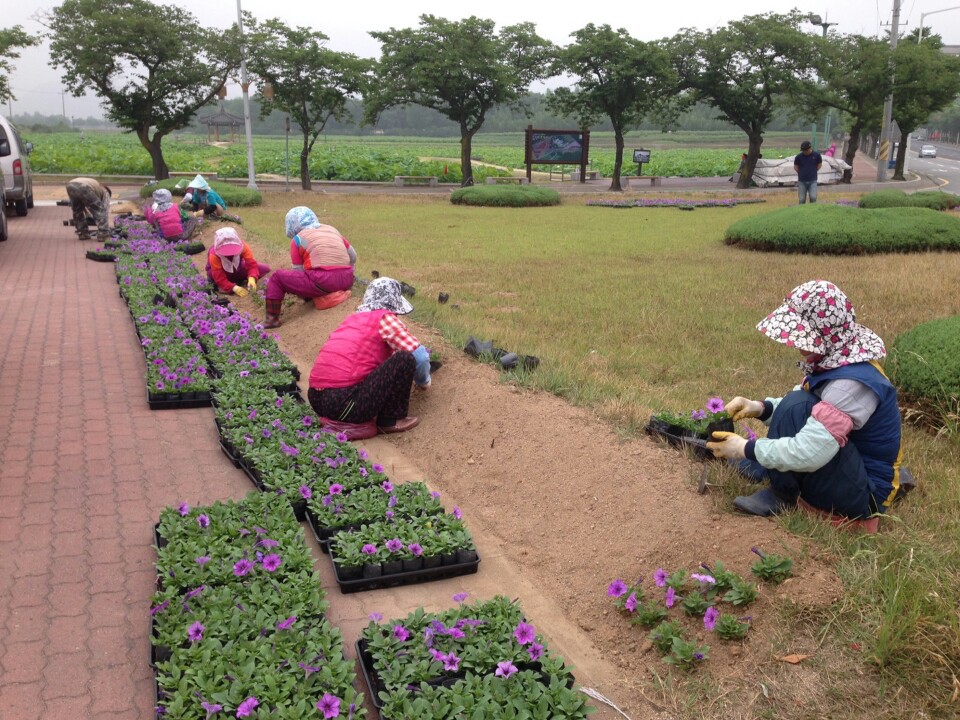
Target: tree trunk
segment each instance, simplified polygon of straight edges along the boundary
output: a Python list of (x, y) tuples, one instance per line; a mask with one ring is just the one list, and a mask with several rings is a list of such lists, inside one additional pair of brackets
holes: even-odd
[(614, 125), (615, 139), (615, 160), (610, 189), (612, 191), (622, 191), (621, 180), (621, 175), (623, 159), (624, 142), (624, 137), (621, 127)]
[(136, 130), (137, 135), (143, 147), (147, 150), (151, 157), (153, 168), (154, 178), (157, 180), (169, 179), (169, 170), (163, 156), (161, 143), (163, 134), (158, 131), (154, 135), (152, 139), (149, 136), (149, 128)]
[(474, 185), (471, 160), (472, 150), (472, 138), (475, 131), (469, 130), (465, 124), (461, 122), (461, 169), (463, 177), (461, 187), (468, 187)]
[(752, 178), (757, 161), (760, 157), (760, 152), (763, 141), (762, 133), (756, 132), (748, 134), (748, 157), (736, 186), (739, 189), (746, 189), (751, 186)]
[(312, 190), (311, 179), (309, 169), (309, 159), (310, 151), (309, 134), (304, 130), (303, 137), (303, 146), (300, 155), (300, 164), (301, 186), (303, 190)]
[(904, 169), (907, 145), (909, 138), (909, 132), (901, 132), (896, 159), (894, 174), (892, 177), (893, 180), (903, 181), (906, 179), (904, 175)]
[(851, 127), (847, 150), (844, 159), (845, 163), (851, 166), (849, 170), (844, 170), (841, 182), (848, 184), (852, 183), (853, 165), (854, 159), (860, 143), (860, 135), (862, 127), (862, 123), (858, 121)]

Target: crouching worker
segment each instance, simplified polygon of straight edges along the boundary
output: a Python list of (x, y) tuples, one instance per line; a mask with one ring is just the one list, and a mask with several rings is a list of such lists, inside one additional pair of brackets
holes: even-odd
[(394, 433), (406, 431), (418, 425), (420, 419), (408, 415), (410, 395), (413, 384), (424, 390), (431, 385), (429, 352), (407, 329), (397, 316), (412, 312), (413, 308), (402, 295), (399, 281), (382, 276), (370, 283), (356, 312), (346, 317), (331, 334), (319, 352), (310, 376), (308, 396), (311, 405), (320, 417), (343, 423), (358, 424), (375, 423), (379, 432)]
[(232, 293), (242, 297), (257, 290), (257, 281), (271, 271), (270, 266), (255, 260), (251, 248), (238, 235), (235, 229), (225, 226), (215, 233), (213, 246), (208, 253), (206, 271), (209, 279), (214, 282), (219, 290), (228, 294)]
[(349, 291), (354, 282), (354, 269), (357, 259), (356, 251), (335, 227), (321, 223), (314, 212), (304, 205), (290, 209), (285, 218), (285, 232), (291, 243), (290, 247), (293, 269), (277, 269), (269, 281), (266, 293), (266, 311), (264, 328), (279, 328), (283, 299), (288, 292), (304, 299), (312, 299), (343, 291)]
[(91, 238), (87, 223), (87, 216), (91, 217), (95, 220), (97, 227), (97, 240), (101, 242), (107, 241), (110, 237), (109, 222), (109, 204), (111, 200), (112, 192), (109, 187), (100, 183), (93, 178), (79, 177), (68, 182), (66, 186), (67, 194), (71, 204), (74, 225), (79, 240), (87, 240)]
[(205, 216), (213, 215), (220, 217), (225, 216), (227, 205), (223, 199), (199, 173), (188, 185), (188, 191), (185, 195), (183, 202), (189, 206), (193, 212), (203, 211)]
[(196, 230), (198, 222), (179, 206), (174, 204), (172, 194), (168, 189), (158, 189), (152, 193), (153, 202), (144, 207), (144, 218), (168, 241), (186, 240), (190, 238)]
[(896, 391), (877, 362), (886, 355), (884, 343), (873, 331), (857, 323), (854, 308), (844, 293), (834, 284), (820, 280), (807, 282), (794, 289), (781, 305), (756, 326), (766, 336), (800, 352), (804, 381), (783, 398), (760, 401), (736, 397), (725, 405), (733, 420), (754, 417), (769, 425), (768, 437), (749, 441), (734, 433), (713, 432), (713, 441), (707, 444), (715, 456), (737, 461), (740, 472), (757, 481), (769, 480), (770, 485), (751, 495), (736, 498), (733, 505), (743, 512), (765, 516), (799, 505), (854, 520), (885, 512), (900, 491), (901, 423)]

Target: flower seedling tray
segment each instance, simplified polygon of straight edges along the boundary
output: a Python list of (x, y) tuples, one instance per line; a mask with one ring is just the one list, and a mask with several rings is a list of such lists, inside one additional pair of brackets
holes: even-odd
[(209, 391), (194, 392), (160, 393), (148, 391), (148, 404), (151, 410), (172, 409), (185, 409), (192, 408), (209, 407), (211, 398)]
[(411, 584), (416, 584), (476, 573), (481, 557), (476, 553), (476, 559), (468, 562), (455, 562), (434, 567), (386, 574), (371, 578), (361, 577), (357, 579), (344, 579), (341, 575), (341, 569), (335, 561), (336, 544), (332, 544), (329, 554), (338, 586), (343, 594), (393, 587)]
[(672, 446), (680, 448), (690, 448), (697, 459), (713, 459), (712, 452), (705, 447), (706, 439), (702, 438), (672, 433), (660, 428), (655, 424), (652, 423), (645, 426), (645, 431), (650, 435), (662, 439)]
[[(380, 692), (385, 692), (386, 688), (381, 682), (374, 666), (374, 660), (368, 649), (368, 641), (362, 638), (356, 641), (355, 646), (363, 677), (368, 690), (368, 695), (382, 720), (392, 720), (380, 713), (383, 703), (380, 697)], [(433, 678), (426, 680), (427, 684), (436, 687), (442, 686), (449, 687), (466, 678), (466, 672), (462, 671), (455, 674)], [(540, 680), (545, 684), (549, 684), (550, 678), (547, 674), (542, 673), (542, 664), (537, 661), (517, 665), (518, 670), (530, 670), (541, 673)], [(571, 674), (567, 683), (568, 687), (572, 689), (575, 684), (575, 677)], [(408, 690), (413, 694), (417, 692), (419, 687), (411, 685)]]
[[(314, 537), (319, 545), (324, 554), (329, 554), (331, 541), (335, 535), (341, 532), (347, 532), (358, 530), (361, 524), (332, 527), (322, 525), (310, 509), (305, 507), (304, 517), (297, 517), (301, 520), (306, 520), (313, 533)], [(296, 511), (296, 504), (293, 505)], [(399, 519), (405, 516), (398, 516)]]

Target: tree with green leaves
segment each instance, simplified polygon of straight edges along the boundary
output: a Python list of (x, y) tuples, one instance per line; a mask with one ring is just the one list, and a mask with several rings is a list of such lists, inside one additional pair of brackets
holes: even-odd
[[(322, 33), (305, 27), (290, 28), (277, 18), (251, 27), (251, 46), (257, 50), (248, 61), (249, 68), (261, 79), (256, 96), (261, 102), (261, 119), (275, 109), (288, 113), (300, 129), (303, 142), (300, 154), (300, 172), (302, 189), (308, 190), (312, 187), (309, 169), (309, 157), (315, 142), (331, 119), (342, 121), (351, 119), (347, 101), (360, 95), (372, 63), (351, 54), (337, 52), (324, 47), (328, 37)], [(272, 98), (263, 96), (266, 82), (271, 86)]]
[(0, 103), (12, 99), (16, 99), (10, 88), (8, 75), (13, 71), (13, 64), (9, 61), (18, 59), (20, 55), (14, 50), (39, 44), (39, 38), (30, 35), (23, 30), (22, 26), (17, 25), (10, 28), (0, 29)]
[(901, 132), (893, 179), (904, 180), (903, 170), (909, 135), (934, 113), (947, 107), (960, 95), (960, 58), (942, 53), (942, 41), (938, 35), (924, 35), (922, 42), (917, 44), (917, 30), (913, 35), (900, 40), (893, 54), (894, 65), (893, 116)]
[[(857, 35), (837, 36), (832, 35), (818, 41), (819, 49), (814, 58), (814, 66), (821, 82), (815, 85), (801, 86), (798, 104), (814, 115), (831, 108), (839, 110), (850, 134), (843, 160), (852, 167), (862, 132), (880, 128), (884, 103), (891, 90), (889, 43), (885, 40)], [(852, 182), (852, 169), (843, 171), (843, 183)]]
[(109, 119), (129, 132), (134, 132), (152, 159), (154, 175), (158, 180), (170, 177), (162, 151), (162, 139), (171, 132), (187, 126), (197, 111), (211, 101), (230, 75), (240, 64), (240, 45), (235, 26), (229, 31), (203, 28), (194, 16), (177, 5), (161, 5), (145, 0), (66, 0), (46, 16), (51, 42), (51, 66), (64, 69), (64, 85), (78, 98), (90, 89), (100, 96)]
[(764, 130), (775, 114), (777, 104), (790, 105), (802, 86), (813, 82), (812, 63), (815, 48), (812, 38), (799, 30), (800, 23), (807, 18), (795, 11), (787, 15), (771, 13), (745, 17), (718, 29), (704, 32), (686, 29), (669, 40), (673, 63), (679, 79), (678, 88), (688, 102), (707, 102), (718, 110), (721, 116), (744, 131), (748, 140), (747, 161), (738, 182), (737, 188), (748, 188), (762, 146)]
[(592, 125), (601, 117), (607, 117), (612, 124), (615, 138), (615, 161), (610, 190), (619, 191), (624, 145), (624, 135), (630, 128), (635, 127), (646, 117), (665, 116), (676, 80), (669, 54), (661, 45), (636, 40), (624, 29), (613, 30), (609, 25), (596, 26), (591, 23), (573, 33), (574, 42), (559, 50), (553, 68), (554, 74), (568, 74), (576, 78), (574, 88), (560, 87), (549, 97), (547, 108), (564, 115), (576, 117), (582, 128)]
[(461, 166), (464, 186), (473, 185), (471, 158), (472, 138), (481, 127), (490, 109), (504, 104), (524, 110), (523, 97), (530, 83), (545, 76), (553, 48), (551, 44), (536, 34), (532, 23), (524, 23), (503, 27), (497, 34), (494, 21), (471, 16), (461, 21), (451, 21), (430, 15), (420, 15), (420, 27), (369, 33), (381, 43), (381, 57), (374, 68), (375, 79), (365, 97), (365, 121), (373, 124), (381, 111), (391, 107), (414, 104), (433, 109), (459, 125), (461, 140)]

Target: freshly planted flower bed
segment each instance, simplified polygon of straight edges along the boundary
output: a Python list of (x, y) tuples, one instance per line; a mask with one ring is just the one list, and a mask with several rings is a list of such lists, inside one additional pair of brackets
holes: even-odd
[[(381, 616), (374, 614), (356, 646), (371, 697), (382, 718), (397, 720), (473, 717), (504, 717), (502, 709), (510, 707), (517, 717), (554, 718), (584, 718), (590, 710), (583, 696), (574, 690), (574, 678), (560, 657), (552, 654), (533, 625), (527, 622), (519, 605), (500, 595), (490, 601), (460, 606), (442, 613), (428, 614), (421, 608), (404, 618), (380, 624)], [(462, 604), (465, 593), (453, 597)]]
[(480, 559), (471, 535), (463, 523), (459, 509), (455, 508), (452, 514), (389, 520), (365, 524), (358, 530), (340, 531), (330, 543), (330, 555), (341, 592), (348, 593), (407, 584), (424, 582), (477, 572)]
[(619, 208), (650, 207), (673, 207), (686, 210), (697, 208), (718, 207), (733, 207), (737, 205), (761, 203), (766, 201), (761, 198), (744, 198), (702, 199), (698, 200), (678, 198), (640, 198), (638, 199), (614, 200), (586, 200), (586, 206)]

